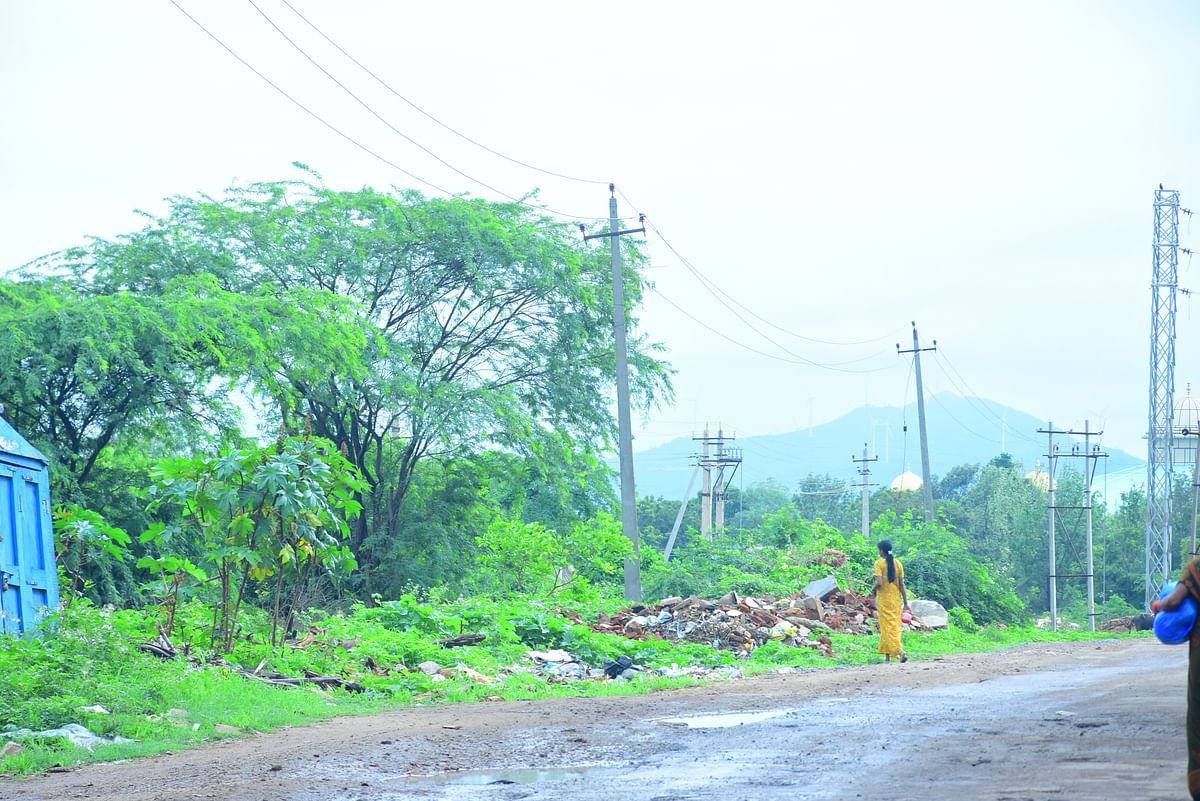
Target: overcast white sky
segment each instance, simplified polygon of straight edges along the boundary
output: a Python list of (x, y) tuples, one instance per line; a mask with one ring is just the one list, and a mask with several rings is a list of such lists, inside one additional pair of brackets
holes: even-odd
[[(656, 235), (649, 238), (655, 284), (640, 329), (668, 346), (676, 370), (677, 404), (650, 415), (637, 438), (639, 450), (719, 420), (743, 436), (786, 431), (835, 418), (860, 404), (897, 405), (913, 398), (907, 362), (896, 357), (894, 342), (911, 345), (910, 319), (941, 354), (924, 364), (930, 391), (970, 391), (1064, 425), (1104, 427), (1106, 443), (1145, 456), (1153, 194), (1160, 181), (1199, 211), (1200, 7), (1191, 2), (787, 3), (337, 2), (289, 1), (330, 37), (427, 112), (494, 149), (547, 169), (616, 183), (694, 266), (757, 316), (808, 338), (871, 343), (833, 347), (795, 338), (732, 306), (776, 345), (752, 330), (705, 290)], [(420, 186), (314, 121), (236, 61), (167, 0), (0, 0), (0, 270), (95, 235), (112, 236), (141, 225), (133, 209), (161, 210), (166, 196), (292, 176), (294, 159), (311, 164), (335, 187)], [(367, 113), (279, 37), (248, 0), (178, 0), (179, 4), (296, 99), (389, 160), (447, 190), (499, 198), (435, 161)], [(464, 172), (512, 195), (540, 187), (546, 205), (573, 214), (606, 216), (608, 189), (531, 172), (467, 144), (389, 94), (317, 36), (279, 0), (256, 0), (261, 8), (390, 123)], [(1180, 299), (1177, 386), (1200, 377), (1195, 341), (1200, 322), (1199, 297)], [(768, 358), (740, 347), (686, 318), (665, 297), (723, 334), (758, 351), (875, 371), (846, 373)], [(1200, 265), (1181, 255), (1181, 285), (1200, 289)], [(1200, 223), (1183, 218), (1181, 244), (1200, 247)]]

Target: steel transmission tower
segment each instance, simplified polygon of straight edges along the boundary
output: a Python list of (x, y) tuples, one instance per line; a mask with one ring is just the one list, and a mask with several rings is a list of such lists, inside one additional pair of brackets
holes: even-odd
[(1172, 454), (1176, 318), (1177, 307), (1179, 194), (1177, 190), (1164, 190), (1161, 186), (1155, 193), (1155, 226), (1154, 230), (1149, 400), (1147, 505), (1145, 579), (1145, 606), (1147, 610), (1162, 584), (1172, 577), (1170, 501), (1173, 484), (1173, 458)]

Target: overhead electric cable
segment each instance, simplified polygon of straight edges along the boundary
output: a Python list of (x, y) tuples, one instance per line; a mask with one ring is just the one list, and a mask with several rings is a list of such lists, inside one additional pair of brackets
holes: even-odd
[(402, 94), (382, 78), (362, 63), (286, 0), (279, 0), (315, 32), (350, 61), (396, 97), (424, 116), (451, 133), (485, 151), (510, 162), (534, 171), (566, 180), (582, 183), (601, 185), (611, 182), (579, 177), (551, 170), (545, 169), (502, 153), (470, 137), (444, 122)]
[(692, 314), (671, 300), (656, 288), (651, 287), (651, 291), (688, 318), (720, 337), (739, 347), (751, 352), (773, 359), (787, 363), (804, 365), (848, 373), (870, 373), (893, 369), (889, 367), (874, 368), (867, 370), (856, 370), (827, 366), (802, 358), (790, 358), (767, 352), (741, 342), (720, 331)]
[[(708, 291), (716, 296), (721, 295), (756, 319), (790, 336), (813, 343), (837, 346), (851, 346), (867, 344), (883, 341), (888, 338), (887, 334), (873, 339), (854, 341), (843, 341), (825, 340), (800, 334), (777, 324), (758, 314), (732, 296), (704, 274), (663, 236), (662, 232), (648, 217), (644, 223), (653, 231), (690, 272), (698, 278)], [(787, 352), (785, 348), (760, 332), (738, 315), (746, 324), (766, 339)], [(718, 297), (719, 301), (733, 313), (738, 314), (725, 301)]]
[(890, 338), (890, 333), (872, 339), (853, 341), (842, 341), (826, 340), (801, 334), (779, 325), (755, 312), (743, 304), (705, 275), (670, 242), (652, 220), (647, 217), (618, 187), (616, 192), (636, 213), (645, 218), (644, 222), (663, 242), (688, 270), (692, 272), (711, 293), (719, 293), (736, 305), (761, 322), (795, 338), (814, 343), (837, 346), (850, 346), (868, 344), (884, 341)]
[[(959, 390), (967, 401), (978, 411), (982, 408), (988, 414), (1003, 426), (1007, 427), (1007, 421), (993, 410), (987, 403), (969, 384), (944, 353), (944, 348), (934, 352), (935, 360), (946, 376)], [(1040, 445), (1040, 441), (1018, 429), (1013, 429), (1013, 434), (1022, 439), (1036, 445)], [(947, 366), (953, 374), (946, 370)], [(978, 407), (974, 401), (978, 401)], [(957, 375), (958, 381), (954, 380)]]
[[(193, 16), (175, 0), (170, 0), (171, 4), (222, 48), (269, 86), (298, 108), (335, 134), (375, 159), (427, 187), (450, 198), (459, 197), (462, 193), (455, 193), (419, 176), (362, 143), (331, 123), (290, 94), (251, 64)], [(525, 207), (544, 212), (558, 213), (524, 202)], [(599, 220), (603, 218), (590, 217), (577, 219)]]
[(965, 431), (980, 439), (990, 443), (994, 443), (997, 441), (980, 434), (966, 425), (955, 416), (939, 399), (936, 394), (929, 396), (949, 417)]
[(507, 193), (463, 171), (395, 126), (375, 110), (341, 81), (324, 67), (293, 39), (253, 0), (246, 1), (263, 17), (280, 36), (308, 61), (368, 112), (396, 134), (457, 174), (511, 201), (538, 211), (576, 220), (586, 220), (593, 221), (602, 219), (594, 215), (587, 216), (574, 214), (532, 204), (522, 198)]
[(327, 128), (372, 157), (428, 187), (450, 197), (455, 197), (454, 193), (420, 177), (395, 163), (348, 135), (313, 111), (291, 95), (243, 58), (188, 12), (175, 0), (169, 1), (186, 17), (238, 61), (289, 101)]
[(801, 363), (805, 363), (815, 367), (841, 372), (854, 372), (858, 373), (873, 372), (886, 368), (876, 368), (868, 370), (856, 370), (844, 369), (840, 365), (859, 363), (876, 357), (887, 351), (882, 351), (858, 359), (835, 362), (819, 362), (792, 351), (761, 331), (748, 321), (731, 306), (708, 284), (712, 283), (696, 270), (680, 255), (681, 260), (687, 267), (700, 281), (703, 286), (728, 310), (740, 321), (755, 333)]

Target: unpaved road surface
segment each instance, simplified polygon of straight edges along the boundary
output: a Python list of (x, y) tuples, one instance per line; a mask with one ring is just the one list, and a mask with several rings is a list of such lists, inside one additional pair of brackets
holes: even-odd
[(959, 655), (935, 661), (775, 675), (638, 697), (474, 704), (404, 710), (369, 717), (338, 719), (301, 729), (226, 741), (197, 750), (128, 763), (91, 766), (66, 774), (0, 782), (0, 797), (30, 801), (80, 798), (125, 801), (223, 800), (228, 801), (386, 801), (405, 799), (492, 801), (571, 799), (674, 801), (697, 800), (851, 799), (1149, 801), (1184, 799), (1186, 651), (1142, 639), (1030, 646), (987, 655)]

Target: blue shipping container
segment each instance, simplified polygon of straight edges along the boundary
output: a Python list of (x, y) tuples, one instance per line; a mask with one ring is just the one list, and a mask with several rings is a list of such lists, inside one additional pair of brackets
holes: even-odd
[(19, 634), (35, 629), (59, 603), (59, 593), (50, 502), (48, 460), (13, 429), (7, 421), (0, 417), (0, 633)]

